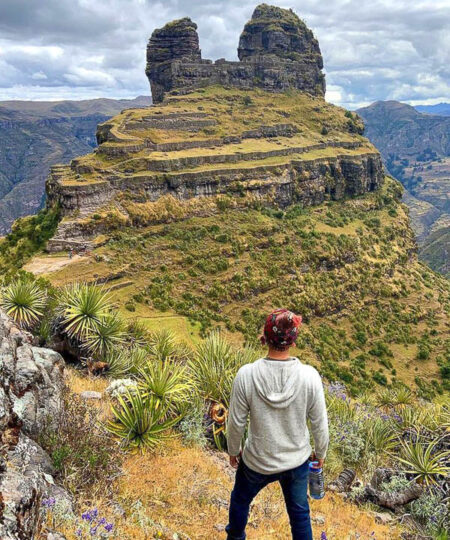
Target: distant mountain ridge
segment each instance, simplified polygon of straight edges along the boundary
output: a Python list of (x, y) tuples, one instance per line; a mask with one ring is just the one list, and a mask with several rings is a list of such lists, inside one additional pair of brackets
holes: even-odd
[(433, 105), (419, 105), (415, 106), (416, 110), (422, 113), (434, 114), (444, 116), (450, 116), (450, 103), (441, 102), (441, 103)]
[(403, 183), (407, 190), (403, 201), (409, 206), (412, 223), (420, 246), (420, 256), (434, 269), (446, 274), (450, 274), (450, 195), (450, 116), (429, 113), (430, 109), (437, 110), (449, 104), (441, 104), (434, 106), (421, 106), (427, 108), (427, 113), (420, 112), (410, 105), (394, 101), (379, 101), (357, 111), (365, 123), (365, 133), (380, 151), (388, 171)]
[(90, 152), (96, 145), (95, 135), (97, 124), (104, 121), (125, 109), (148, 106), (152, 102), (149, 97), (141, 96), (134, 99), (113, 100), (104, 98), (78, 101), (0, 101), (0, 235), (7, 233), (13, 221), (19, 217), (34, 213), (43, 205), (45, 180), (52, 165), (61, 161), (66, 162), (77, 156)]

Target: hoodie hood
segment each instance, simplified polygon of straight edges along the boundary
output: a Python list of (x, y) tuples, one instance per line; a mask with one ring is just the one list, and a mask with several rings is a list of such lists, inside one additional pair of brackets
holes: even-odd
[(279, 361), (262, 358), (253, 364), (253, 379), (256, 390), (261, 399), (274, 408), (286, 408), (297, 396), (300, 388), (299, 379), (301, 362), (296, 358)]

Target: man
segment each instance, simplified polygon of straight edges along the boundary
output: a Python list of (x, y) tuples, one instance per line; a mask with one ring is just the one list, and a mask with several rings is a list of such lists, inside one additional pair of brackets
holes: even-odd
[[(229, 508), (228, 540), (244, 540), (250, 504), (259, 491), (271, 482), (280, 481), (290, 521), (293, 540), (312, 540), (312, 534), (307, 493), (309, 458), (312, 452), (307, 424), (309, 419), (314, 440), (315, 450), (313, 458), (322, 468), (327, 449), (329, 437), (327, 415), (321, 377), (315, 368), (301, 363), (298, 359), (289, 355), (289, 348), (295, 344), (302, 318), (285, 309), (278, 309), (267, 317), (261, 342), (268, 345), (268, 356), (241, 367), (234, 381), (228, 419), (227, 435), (230, 463), (237, 471)], [(250, 415), (248, 437), (241, 453), (241, 444), (247, 424)]]

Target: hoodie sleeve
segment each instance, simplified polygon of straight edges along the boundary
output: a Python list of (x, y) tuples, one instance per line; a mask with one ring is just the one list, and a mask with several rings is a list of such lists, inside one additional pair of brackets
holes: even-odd
[(241, 443), (246, 426), (249, 412), (249, 408), (246, 396), (245, 397), (243, 375), (242, 370), (239, 370), (234, 381), (232, 389), (227, 428), (227, 440), (228, 452), (230, 456), (235, 456), (239, 455), (241, 448)]
[(329, 442), (328, 420), (322, 380), (318, 372), (314, 368), (313, 375), (313, 381), (311, 397), (311, 403), (309, 404), (308, 417), (311, 423), (311, 430), (314, 438), (315, 454), (318, 459), (323, 459), (325, 458)]

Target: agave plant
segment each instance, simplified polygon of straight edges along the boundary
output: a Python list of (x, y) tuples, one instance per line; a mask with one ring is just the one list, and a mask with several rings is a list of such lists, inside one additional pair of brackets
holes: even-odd
[(134, 346), (129, 349), (130, 369), (130, 373), (137, 376), (139, 375), (139, 370), (144, 367), (149, 359), (149, 355), (148, 350), (142, 347)]
[(402, 385), (397, 387), (393, 389), (385, 389), (378, 394), (376, 402), (379, 406), (387, 408), (394, 407), (402, 409), (409, 405), (413, 404), (414, 400), (414, 396), (411, 390), (407, 387)]
[(114, 347), (105, 355), (104, 360), (108, 366), (108, 374), (114, 378), (121, 378), (129, 374), (132, 368), (131, 360), (130, 356), (130, 352), (127, 348), (121, 347)]
[(0, 305), (11, 318), (18, 324), (24, 328), (30, 328), (39, 322), (43, 314), (46, 302), (46, 293), (34, 283), (31, 281), (17, 280), (2, 289), (0, 296)]
[(155, 398), (145, 399), (140, 391), (134, 392), (127, 391), (125, 396), (119, 395), (117, 398), (118, 402), (117, 406), (113, 405), (111, 410), (114, 418), (108, 422), (107, 427), (108, 431), (122, 439), (124, 446), (141, 449), (146, 448), (153, 450), (171, 435), (168, 430), (176, 424), (180, 419), (180, 417), (168, 418), (168, 411), (166, 407), (157, 405)]
[(68, 335), (82, 341), (90, 334), (95, 332), (102, 325), (102, 321), (110, 314), (112, 307), (109, 297), (105, 290), (95, 285), (85, 284), (77, 284), (71, 286), (63, 291), (62, 298), (61, 307), (63, 322), (63, 327)]
[(144, 398), (152, 398), (156, 407), (162, 406), (172, 410), (186, 397), (187, 392), (191, 387), (187, 378), (186, 372), (186, 368), (182, 367), (169, 358), (165, 360), (149, 360), (143, 367), (139, 368), (140, 379), (138, 384)]
[(132, 347), (140, 347), (142, 348), (148, 345), (150, 341), (150, 333), (147, 328), (145, 324), (141, 321), (137, 319), (133, 319), (127, 322), (126, 331), (128, 340)]
[(148, 348), (150, 356), (163, 361), (170, 358), (182, 361), (186, 360), (190, 355), (190, 350), (185, 344), (178, 342), (175, 336), (171, 331), (165, 329), (160, 331), (154, 332), (150, 335)]
[(446, 464), (446, 460), (450, 454), (450, 451), (435, 451), (435, 447), (440, 443), (440, 439), (433, 440), (427, 444), (419, 439), (414, 442), (407, 442), (401, 441), (402, 449), (402, 455), (396, 457), (400, 462), (408, 467), (405, 472), (415, 475), (416, 479), (429, 485), (435, 483), (438, 475), (447, 476), (450, 472), (450, 467)]
[(189, 369), (195, 384), (205, 398), (213, 400), (222, 403), (227, 407), (229, 406), (232, 382), (238, 368), (238, 363), (235, 355), (231, 347), (223, 337), (218, 333), (213, 333), (208, 338), (198, 345), (195, 355), (188, 362)]
[(344, 400), (336, 396), (331, 395), (327, 395), (327, 407), (331, 418), (335, 418), (342, 422), (349, 421), (354, 421), (357, 415), (357, 411), (353, 403), (348, 399)]
[(385, 388), (377, 394), (376, 399), (376, 405), (380, 407), (389, 408), (394, 406), (396, 402), (396, 398), (395, 391), (389, 388)]
[(83, 340), (86, 348), (93, 354), (100, 357), (112, 351), (114, 347), (116, 347), (125, 341), (124, 323), (117, 312), (113, 312), (99, 318), (99, 322), (87, 333)]
[(412, 391), (407, 386), (401, 386), (395, 389), (395, 406), (402, 408), (408, 405), (411, 405), (414, 401), (414, 397)]
[(367, 424), (366, 437), (366, 448), (373, 451), (378, 455), (390, 451), (397, 446), (398, 442), (395, 432), (391, 423), (378, 418)]

